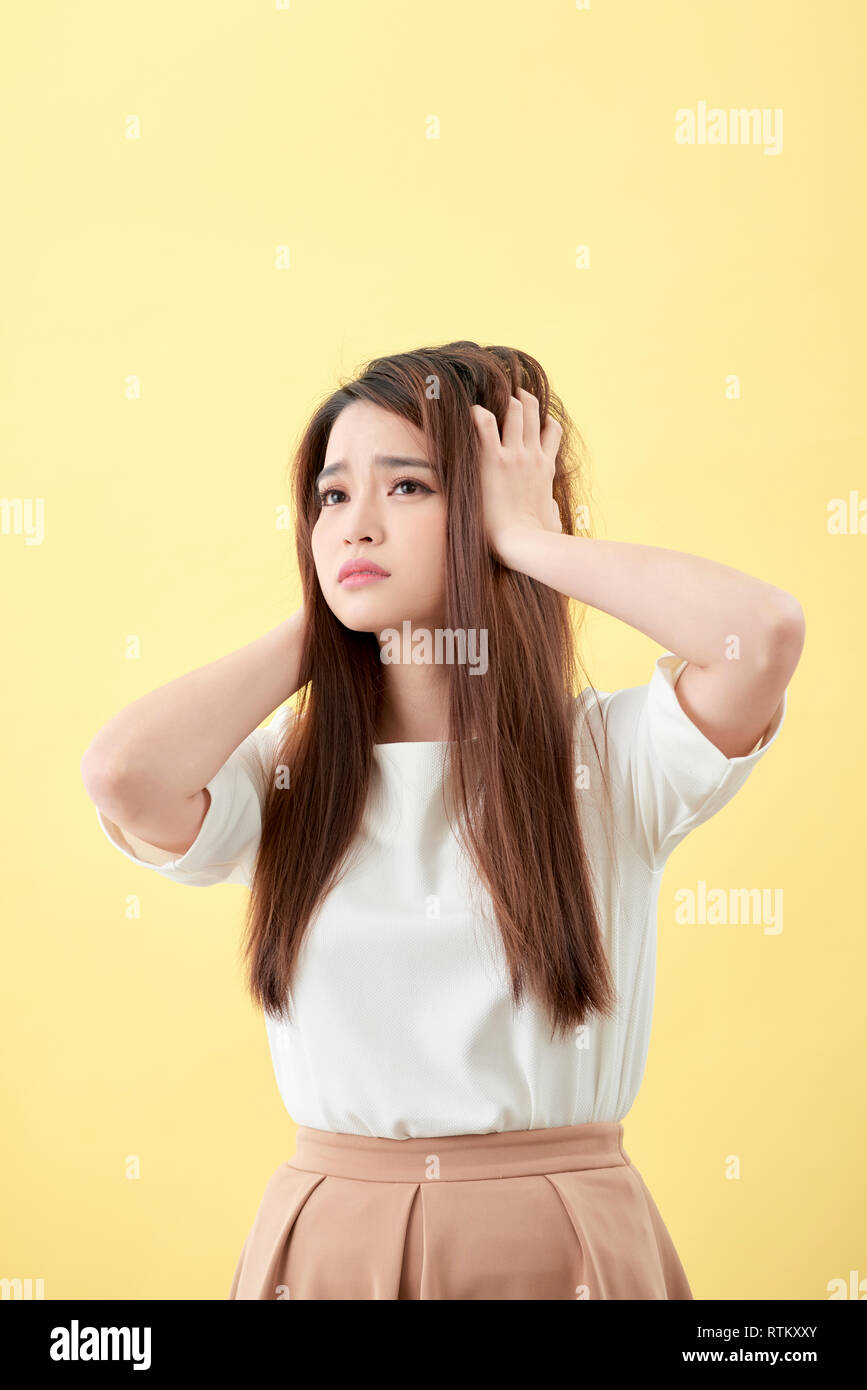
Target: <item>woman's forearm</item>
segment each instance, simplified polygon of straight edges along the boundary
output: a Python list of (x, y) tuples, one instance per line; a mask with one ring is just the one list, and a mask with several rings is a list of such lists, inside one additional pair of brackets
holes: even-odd
[(162, 686), (124, 707), (96, 734), (81, 760), (82, 777), (90, 793), (98, 787), (121, 799), (126, 787), (140, 808), (151, 798), (191, 796), (206, 785), (246, 737), (273, 711), (299, 689), (304, 607), (251, 643)]
[(665, 548), (515, 527), (497, 536), (497, 553), (503, 563), (534, 578), (580, 602), (591, 605), (629, 624), (669, 651), (701, 667), (724, 664), (733, 638), (737, 639), (741, 664), (761, 666), (768, 660), (774, 637), (798, 612), (800, 605), (788, 592), (714, 560)]

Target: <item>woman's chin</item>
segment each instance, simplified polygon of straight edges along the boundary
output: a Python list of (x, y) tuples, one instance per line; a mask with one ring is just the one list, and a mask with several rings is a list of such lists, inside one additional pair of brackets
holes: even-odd
[(357, 632), (370, 632), (378, 634), (385, 628), (395, 626), (400, 632), (400, 623), (393, 624), (391, 617), (374, 602), (361, 600), (351, 603), (342, 602), (334, 606), (332, 610), (341, 623), (349, 630)]

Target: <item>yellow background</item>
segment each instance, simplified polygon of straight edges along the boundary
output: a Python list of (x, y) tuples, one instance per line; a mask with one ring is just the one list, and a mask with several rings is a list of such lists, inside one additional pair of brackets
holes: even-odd
[[(864, 401), (863, 5), (784, 0), (551, 3), (264, 3), (153, 3), (133, 8), (106, 2), (9, 8), (3, 22), (2, 495), (45, 499), (44, 543), (1, 534), (4, 666), (2, 1242), (0, 1276), (44, 1278), (45, 1298), (224, 1298), (266, 1181), (294, 1144), (273, 1077), (263, 1020), (247, 1002), (237, 953), (246, 888), (187, 890), (127, 861), (101, 833), (78, 764), (96, 730), (137, 696), (256, 638), (299, 604), (291, 534), (275, 525), (289, 452), (319, 398), (371, 356), (459, 338), (521, 346), (540, 359), (593, 451), (594, 534), (707, 555), (792, 591), (805, 608), (808, 636), (780, 738), (733, 803), (676, 850), (661, 883), (655, 1023), (644, 1086), (625, 1122), (625, 1144), (665, 1217), (697, 1299), (827, 1298), (831, 1279), (867, 1278), (863, 1170), (865, 535), (829, 535), (828, 501), (866, 487)], [(674, 893), (698, 883), (784, 888), (785, 929), (675, 925)], [(751, 146), (677, 146), (674, 112), (699, 103), (784, 109), (782, 154)], [(586, 627), (588, 672), (599, 690), (647, 682), (660, 647), (621, 622), (595, 612)], [(126, 895), (139, 895), (141, 920), (126, 919)], [(141, 1178), (124, 1176), (128, 1154), (140, 1156)], [(739, 376), (741, 399), (726, 399), (727, 375)], [(125, 659), (128, 635), (141, 639), (140, 659)], [(587, 244), (591, 267), (576, 269), (576, 246)], [(726, 1178), (727, 1156), (740, 1157), (740, 1179)]]

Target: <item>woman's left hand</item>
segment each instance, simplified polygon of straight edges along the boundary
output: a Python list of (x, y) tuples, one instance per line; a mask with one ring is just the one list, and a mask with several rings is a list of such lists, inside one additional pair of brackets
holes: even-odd
[(501, 441), (495, 414), (476, 404), (471, 406), (481, 444), (480, 464), (486, 536), (490, 547), (499, 558), (498, 537), (508, 529), (523, 528), (562, 533), (561, 519), (552, 492), (556, 456), (562, 434), (561, 425), (549, 414), (540, 433), (539, 401), (534, 395), (518, 387), (520, 398), (511, 397)]

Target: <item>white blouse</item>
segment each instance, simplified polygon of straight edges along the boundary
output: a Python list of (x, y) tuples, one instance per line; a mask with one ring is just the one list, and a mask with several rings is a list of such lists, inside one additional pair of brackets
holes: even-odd
[[(586, 766), (578, 801), (619, 1005), (616, 1019), (593, 1019), (568, 1040), (551, 1041), (549, 1016), (531, 996), (515, 1011), (505, 961), (487, 895), (446, 821), (440, 793), (449, 744), (422, 742), (374, 745), (375, 771), (351, 865), (309, 924), (293, 984), (291, 1024), (264, 1017), (279, 1091), (293, 1122), (318, 1129), (397, 1138), (533, 1129), (596, 1121), (620, 1121), (631, 1108), (642, 1081), (649, 1044), (655, 981), (657, 899), (664, 864), (677, 843), (727, 804), (778, 736), (785, 714), (785, 695), (763, 737), (747, 756), (727, 758), (694, 725), (680, 706), (673, 686), (686, 662), (667, 652), (657, 660), (648, 684), (575, 697), (576, 767)], [(185, 885), (250, 884), (261, 827), (261, 808), (279, 735), (294, 711), (289, 703), (246, 738), (208, 784), (211, 802), (197, 838), (181, 857), (125, 836), (97, 810), (100, 823), (112, 843), (136, 863)], [(587, 731), (591, 724), (602, 755), (602, 720), (608, 727), (608, 775), (613, 784), (613, 860), (604, 834), (599, 769)]]

